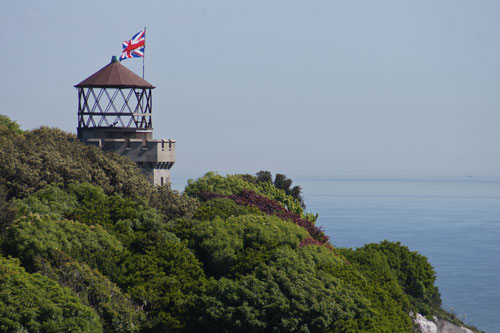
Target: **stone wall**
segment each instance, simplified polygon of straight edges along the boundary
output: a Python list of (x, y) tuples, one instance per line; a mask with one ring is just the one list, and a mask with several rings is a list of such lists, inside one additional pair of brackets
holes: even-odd
[(85, 141), (88, 144), (96, 145), (106, 151), (111, 151), (127, 157), (138, 164), (150, 181), (152, 183), (156, 185), (163, 185), (170, 181), (170, 168), (174, 165), (176, 157), (175, 144), (175, 140), (169, 139), (152, 139), (148, 140), (138, 139), (125, 139), (121, 138), (117, 139), (108, 138), (104, 139), (98, 138), (93, 138)]

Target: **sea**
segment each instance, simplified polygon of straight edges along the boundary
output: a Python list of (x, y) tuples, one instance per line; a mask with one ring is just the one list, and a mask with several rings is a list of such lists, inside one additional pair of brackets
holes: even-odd
[(319, 179), (313, 180), (303, 179), (294, 181), (302, 187), (308, 212), (319, 213), (318, 223), (330, 238), (330, 242), (337, 247), (357, 248), (369, 243), (377, 243), (384, 240), (398, 241), (428, 258), (437, 273), (436, 283), (441, 294), (443, 308), (454, 313), (466, 323), (486, 332), (500, 332), (500, 181), (481, 181), (472, 179), (458, 180), (372, 180)]
[[(337, 247), (357, 248), (369, 243), (377, 243), (384, 240), (398, 241), (426, 257), (435, 269), (437, 277), (436, 283), (441, 293), (442, 307), (468, 324), (488, 333), (500, 332), (500, 180), (480, 180), (469, 178), (458, 180), (384, 179), (327, 179), (297, 178), (293, 185), (301, 185), (308, 212), (319, 214), (318, 224), (330, 238), (330, 242)], [(186, 179), (173, 179), (173, 189), (182, 190)]]

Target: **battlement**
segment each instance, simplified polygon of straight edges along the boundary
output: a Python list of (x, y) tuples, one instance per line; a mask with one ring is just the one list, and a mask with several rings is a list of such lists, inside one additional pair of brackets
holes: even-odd
[(170, 180), (170, 168), (174, 165), (176, 157), (175, 145), (176, 141), (171, 139), (153, 139), (149, 140), (135, 139), (112, 139), (108, 138), (104, 139), (97, 138), (93, 138), (86, 141), (85, 143), (99, 147), (106, 151), (111, 151), (129, 158), (138, 164), (153, 184), (158, 185), (163, 185)]
[(153, 139), (149, 140), (135, 139), (100, 139), (94, 138), (87, 141), (89, 144), (93, 144), (101, 148), (106, 151), (112, 151), (124, 156), (126, 156), (138, 163), (171, 163), (175, 162), (175, 140), (169, 139)]

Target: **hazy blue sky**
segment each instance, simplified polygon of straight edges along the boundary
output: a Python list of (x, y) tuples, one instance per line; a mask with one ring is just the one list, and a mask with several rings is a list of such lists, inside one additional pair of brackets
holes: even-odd
[[(154, 134), (156, 138), (173, 138), (177, 140), (177, 162), (172, 171), (173, 177), (198, 176), (211, 169), (221, 172), (254, 172), (265, 169), (294, 176), (364, 177), (464, 177), (468, 175), (500, 179), (500, 1), (401, 1), (338, 1), (294, 0), (273, 1), (9, 1), (0, 1), (1, 80), (0, 87), (1, 112), (18, 121), (25, 130), (48, 124), (76, 133), (77, 94), (73, 86), (104, 66), (121, 51), (121, 43), (147, 25), (146, 79), (157, 87), (153, 94)], [(132, 58), (122, 63), (140, 75), (142, 60)]]

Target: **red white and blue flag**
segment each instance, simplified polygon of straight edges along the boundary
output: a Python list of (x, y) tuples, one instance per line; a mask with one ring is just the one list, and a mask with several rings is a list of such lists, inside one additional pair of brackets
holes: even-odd
[(122, 43), (123, 49), (122, 53), (120, 57), (120, 61), (128, 58), (139, 57), (144, 57), (145, 45), (145, 35), (146, 31), (144, 29), (133, 36), (130, 41), (125, 41)]

